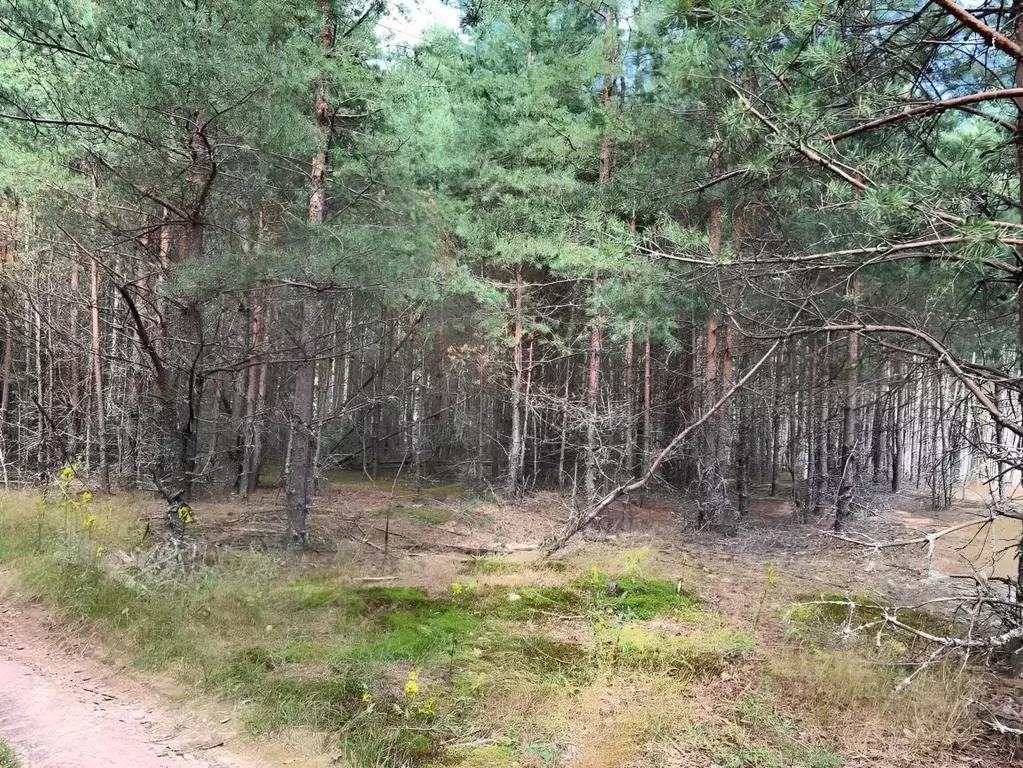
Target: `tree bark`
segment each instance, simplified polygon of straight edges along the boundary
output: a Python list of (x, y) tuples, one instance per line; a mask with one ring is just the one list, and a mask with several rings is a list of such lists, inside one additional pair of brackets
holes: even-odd
[[(289, 539), (294, 544), (304, 548), (308, 542), (308, 512), (315, 485), (315, 426), (313, 422), (315, 389), (316, 325), (315, 297), (300, 287), (300, 320), (298, 342), (300, 361), (295, 368), (292, 403), (291, 449), (287, 467), (285, 484), (288, 512)], [(326, 198), (326, 182), (329, 164), (332, 123), (325, 82), (317, 86), (314, 109), (316, 128), (320, 144), (311, 161), (310, 183), (311, 187), (307, 219), (310, 225), (319, 226), (325, 221)], [(323, 2), (320, 7), (322, 17), (320, 43), (325, 55), (333, 48), (333, 22), (330, 2)]]
[(652, 401), (653, 380), (652, 367), (651, 337), (648, 330), (644, 346), (644, 376), (643, 399), (643, 444), (642, 448), (643, 454), (642, 462), (643, 472), (647, 471), (653, 458), (653, 436)]
[(522, 472), (523, 446), (521, 402), (523, 383), (523, 351), (522, 344), (523, 322), (523, 284), (522, 265), (518, 264), (515, 271), (514, 313), (513, 328), (513, 367), (511, 381), (511, 431), (509, 448), (508, 469), (506, 481), (506, 494), (511, 498), (515, 498), (520, 490), (519, 484)]
[[(856, 463), (856, 442), (859, 348), (859, 332), (850, 330), (847, 335), (846, 386), (843, 416), (840, 467), (840, 481), (834, 525), (836, 531), (841, 531), (852, 511), (851, 506), (855, 488), (857, 470)], [(858, 294), (858, 278), (852, 277), (851, 290), (854, 302)]]
[(623, 389), (625, 404), (625, 442), (623, 464), (626, 477), (631, 478), (635, 476), (635, 448), (636, 444), (635, 401), (633, 390), (635, 345), (634, 336), (634, 323), (630, 321), (628, 328), (625, 346), (625, 365)]
[(903, 420), (907, 407), (905, 400), (907, 393), (907, 387), (901, 379), (902, 375), (902, 367), (901, 360), (897, 358), (894, 363), (895, 387), (891, 410), (891, 426), (890, 430), (892, 451), (891, 460), (891, 487), (892, 493), (897, 493), (901, 490), (902, 474), (904, 459), (905, 426)]
[(102, 366), (101, 331), (99, 313), (99, 282), (98, 265), (94, 257), (91, 264), (91, 320), (92, 332), (91, 347), (94, 382), (94, 393), (97, 433), (97, 448), (100, 486), (103, 491), (109, 493), (110, 485), (105, 406), (105, 392)]
[(596, 498), (597, 489), (599, 425), (598, 418), (600, 376), (602, 357), (602, 338), (599, 317), (595, 317), (591, 328), (587, 386), (587, 428), (584, 489), (588, 503)]

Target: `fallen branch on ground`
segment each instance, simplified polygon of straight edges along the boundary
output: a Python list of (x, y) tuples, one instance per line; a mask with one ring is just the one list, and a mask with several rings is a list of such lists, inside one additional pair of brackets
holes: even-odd
[(775, 341), (763, 356), (696, 421), (680, 431), (654, 459), (645, 473), (639, 478), (616, 487), (591, 506), (587, 512), (575, 516), (558, 535), (545, 542), (541, 548), (545, 554), (549, 555), (563, 548), (572, 537), (599, 517), (610, 505), (623, 496), (641, 489), (655, 476), (664, 462), (669, 458), (688, 436), (705, 423), (738, 391), (775, 352), (781, 344), (781, 339)]
[(973, 526), (990, 524), (1002, 514), (996, 509), (992, 509), (988, 516), (953, 525), (932, 533), (913, 538), (883, 542), (876, 542), (866, 541), (830, 531), (820, 531), (823, 535), (877, 551), (881, 549), (910, 546), (921, 544), (927, 544), (927, 568), (930, 572), (936, 541), (940, 538), (947, 535)]

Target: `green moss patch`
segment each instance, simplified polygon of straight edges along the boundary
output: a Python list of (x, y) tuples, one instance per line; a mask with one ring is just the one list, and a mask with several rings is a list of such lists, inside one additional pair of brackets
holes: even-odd
[(419, 664), (428, 664), (440, 657), (450, 658), (463, 652), (464, 648), (479, 642), (486, 629), (481, 616), (471, 610), (471, 599), (431, 598), (424, 590), (386, 587), (358, 590), (346, 609), (349, 619), (357, 617), (363, 620), (361, 630), (353, 635), (362, 639), (344, 648), (343, 653), (352, 660), (409, 661)]
[(700, 605), (699, 599), (675, 582), (638, 576), (613, 576), (594, 571), (585, 579), (574, 583), (585, 590), (596, 607), (627, 620), (649, 620), (662, 616), (682, 617), (696, 613)]

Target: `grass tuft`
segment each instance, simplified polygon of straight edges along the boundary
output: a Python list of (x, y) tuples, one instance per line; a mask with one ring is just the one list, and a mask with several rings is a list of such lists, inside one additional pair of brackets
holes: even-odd
[(473, 747), (464, 747), (456, 749), (441, 762), (431, 764), (425, 768), (512, 768), (519, 765), (515, 760), (515, 753), (512, 748), (502, 745), (485, 745)]
[(712, 634), (683, 638), (663, 629), (646, 627), (636, 623), (620, 623), (607, 625), (598, 625), (594, 632), (593, 650), (594, 660), (599, 668), (619, 668), (652, 673), (668, 673), (691, 679), (719, 674), (729, 665), (737, 662), (752, 650), (752, 640), (744, 633), (725, 631)]
[(0, 768), (19, 768), (20, 764), (17, 759), (13, 750), (6, 741), (0, 738)]
[(487, 615), (505, 619), (522, 621), (554, 617), (581, 616), (589, 610), (586, 596), (576, 590), (562, 587), (542, 586), (535, 587), (525, 586), (516, 588), (496, 587), (481, 591), (481, 600)]

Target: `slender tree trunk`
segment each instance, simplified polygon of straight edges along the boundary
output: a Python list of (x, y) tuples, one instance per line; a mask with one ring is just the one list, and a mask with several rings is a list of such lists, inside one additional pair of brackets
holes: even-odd
[[(598, 487), (598, 442), (600, 438), (598, 421), (600, 376), (602, 361), (602, 343), (601, 318), (599, 314), (593, 317), (590, 339), (587, 386), (587, 428), (584, 481), (584, 491), (589, 503), (596, 498)], [(601, 103), (606, 113), (610, 114), (612, 103), (611, 98), (615, 80), (614, 70), (618, 57), (617, 44), (613, 42), (604, 54), (608, 67), (603, 79), (601, 94)], [(609, 181), (611, 170), (611, 137), (606, 133), (602, 136), (598, 178), (598, 183), (604, 185)], [(615, 29), (615, 11), (609, 7), (604, 12), (605, 29), (610, 33)], [(592, 287), (595, 294), (600, 282), (595, 274)]]
[[(835, 519), (835, 529), (840, 531), (851, 514), (851, 507), (855, 486), (857, 470), (856, 463), (856, 433), (859, 351), (859, 333), (851, 330), (847, 335), (846, 388), (843, 415), (840, 469), (840, 481)], [(852, 280), (852, 294), (854, 298), (858, 295), (858, 282), (855, 276)]]
[(599, 317), (595, 317), (591, 328), (587, 386), (587, 429), (584, 490), (588, 501), (595, 499), (597, 494), (598, 455), (599, 428), (598, 418), (600, 375), (602, 356), (602, 340)]
[(103, 491), (109, 493), (110, 485), (105, 406), (105, 393), (102, 366), (101, 331), (99, 313), (99, 278), (97, 261), (93, 259), (91, 265), (91, 313), (92, 335), (91, 346), (94, 382), (94, 396), (96, 416), (98, 461), (100, 486)]
[[(825, 387), (819, 395), (818, 443), (817, 448), (816, 495), (814, 513), (815, 517), (823, 517), (826, 509), (826, 498), (828, 494), (830, 482), (829, 469), (829, 423), (830, 419), (829, 398), (829, 391)], [(818, 360), (820, 367), (819, 378), (826, 382), (829, 378), (829, 367), (827, 357), (827, 352), (830, 348), (831, 337), (829, 332), (822, 352)]]
[(779, 467), (781, 448), (782, 398), (782, 389), (784, 368), (782, 355), (777, 355), (775, 361), (774, 392), (771, 417), (770, 497), (777, 497), (778, 493)]
[[(739, 426), (736, 433), (735, 448), (736, 485), (738, 504), (738, 513), (740, 520), (745, 520), (750, 516), (752, 495), (750, 484), (750, 451), (752, 442), (755, 438), (749, 427), (753, 422), (752, 404), (744, 393), (738, 393), (735, 400), (734, 415)], [(733, 375), (723, 376), (723, 391), (729, 391), (734, 383)], [(727, 347), (732, 348), (732, 330), (729, 324), (726, 333)], [(744, 355), (743, 368), (747, 364)]]
[[(529, 434), (528, 426), (530, 422), (529, 415), (534, 412), (531, 399), (532, 393), (534, 350), (536, 335), (531, 332), (529, 342), (526, 363), (525, 389), (523, 401), (523, 436), (519, 460), (520, 467), (524, 467)], [(536, 482), (538, 472), (539, 452), (538, 436), (539, 427), (534, 416), (534, 439), (533, 466), (531, 478), (532, 482)]]
[(818, 361), (815, 348), (816, 342), (812, 337), (808, 342), (807, 355), (809, 374), (805, 411), (806, 457), (805, 471), (806, 479), (806, 490), (803, 502), (796, 510), (797, 522), (807, 523), (811, 512), (815, 508), (819, 491), (815, 460), (818, 441), (819, 422)]
[[(723, 472), (722, 456), (727, 455), (726, 426), (722, 411), (718, 410), (714, 417), (706, 422), (702, 431), (704, 438), (699, 472), (700, 480), (699, 524), (732, 527), (732, 509)], [(715, 309), (710, 307), (706, 327), (707, 353), (704, 392), (704, 402), (706, 408), (716, 400), (719, 389), (718, 375), (719, 335)], [(710, 207), (709, 234), (709, 247), (713, 254), (720, 252), (722, 244), (721, 200), (713, 200)], [(710, 155), (710, 166), (715, 179), (723, 173), (721, 151), (715, 148)], [(725, 359), (723, 366), (731, 376), (731, 351), (729, 347), (728, 330), (727, 325), (724, 334)]]
[(788, 410), (788, 462), (790, 481), (790, 492), (794, 505), (798, 507), (799, 499), (799, 489), (797, 479), (798, 454), (802, 443), (802, 436), (800, 432), (802, 422), (799, 418), (800, 398), (799, 376), (797, 365), (798, 341), (794, 339), (788, 350), (789, 384), (791, 391), (791, 398)]
[(643, 454), (642, 464), (644, 473), (648, 470), (653, 457), (653, 437), (652, 400), (653, 382), (652, 363), (651, 336), (648, 330), (644, 346), (644, 375), (643, 398), (643, 444), (642, 448)]
[(69, 332), (72, 339), (72, 345), (69, 364), (71, 381), (69, 394), (70, 408), (68, 450), (72, 458), (77, 455), (79, 438), (81, 411), (82, 405), (81, 401), (82, 389), (81, 383), (80, 358), (77, 347), (80, 331), (79, 308), (80, 266), (77, 260), (73, 263), (70, 284), (71, 292), (70, 319), (70, 327)]
[(42, 338), (42, 323), (41, 312), (37, 309), (32, 309), (34, 332), (35, 357), (34, 361), (36, 384), (35, 403), (37, 411), (37, 422), (38, 428), (37, 433), (36, 458), (37, 470), (43, 471), (47, 463), (44, 458), (45, 448), (47, 441), (47, 433), (45, 417), (43, 411), (45, 400), (44, 392)]
[(624, 397), (625, 401), (625, 424), (624, 473), (627, 478), (635, 477), (635, 460), (636, 430), (634, 406), (635, 400), (633, 391), (634, 371), (634, 324), (630, 321), (627, 334), (625, 346)]
[[(4, 291), (0, 291), (0, 313), (2, 313), (4, 338), (2, 356), (0, 360), (0, 449), (6, 449), (6, 442), (8, 434), (7, 422), (10, 400), (11, 374), (13, 359), (13, 337), (15, 325), (11, 313), (13, 302)], [(0, 265), (16, 262), (19, 243), (19, 210), (15, 206), (11, 218), (11, 234), (8, 245), (0, 251)], [(8, 481), (6, 451), (2, 461), (3, 481), (6, 488)]]
[[(256, 489), (257, 471), (255, 450), (256, 446), (258, 426), (256, 422), (257, 414), (257, 403), (260, 380), (261, 367), (253, 360), (247, 369), (247, 376), (243, 422), (242, 468), (239, 480), (239, 491), (242, 498), (246, 498)], [(249, 303), (250, 331), (249, 347), (254, 355), (259, 346), (261, 333), (262, 310), (258, 295), (253, 291), (250, 295)]]
[(891, 464), (891, 487), (892, 493), (897, 493), (901, 490), (902, 472), (904, 461), (904, 441), (905, 427), (903, 420), (906, 410), (905, 398), (907, 394), (907, 387), (901, 379), (902, 375), (902, 367), (901, 360), (896, 358), (894, 365), (894, 370), (896, 390), (893, 394), (891, 413), (891, 443), (892, 447)]
[(559, 458), (558, 469), (559, 487), (563, 488), (567, 479), (566, 464), (567, 443), (569, 431), (570, 391), (572, 367), (570, 363), (566, 363), (565, 374), (564, 397), (561, 405), (562, 413), (560, 433)]
[[(886, 415), (886, 404), (889, 399), (889, 393), (883, 384), (876, 388), (872, 408), (871, 447), (872, 481), (875, 485), (879, 483), (884, 473), (884, 464), (885, 426), (887, 422)], [(888, 373), (888, 368), (886, 364), (885, 369), (886, 376)]]
[(523, 322), (523, 285), (522, 264), (516, 266), (515, 280), (513, 334), (513, 366), (511, 382), (511, 429), (508, 468), (506, 483), (506, 494), (511, 498), (516, 497), (520, 490), (519, 485), (522, 472), (523, 444), (521, 403), (523, 383), (523, 351), (522, 344)]
[[(700, 496), (698, 525), (712, 525), (727, 526), (731, 524), (730, 505), (722, 469), (721, 456), (722, 426), (719, 418), (710, 418), (703, 428), (704, 443), (700, 460)], [(706, 324), (706, 361), (704, 391), (704, 408), (709, 407), (718, 397), (719, 364), (718, 359), (719, 330), (716, 315), (711, 311)]]
[(0, 431), (5, 424), (10, 400), (11, 369), (13, 360), (13, 324), (9, 315), (5, 313), (3, 354), (0, 366), (0, 375), (3, 379), (0, 383)]
[(300, 322), (298, 340), (298, 354), (301, 359), (295, 368), (293, 392), (291, 440), (285, 487), (288, 511), (289, 536), (292, 543), (304, 547), (308, 542), (307, 521), (315, 475), (313, 442), (315, 433), (314, 415), (315, 343), (316, 310), (312, 299), (300, 300)]

